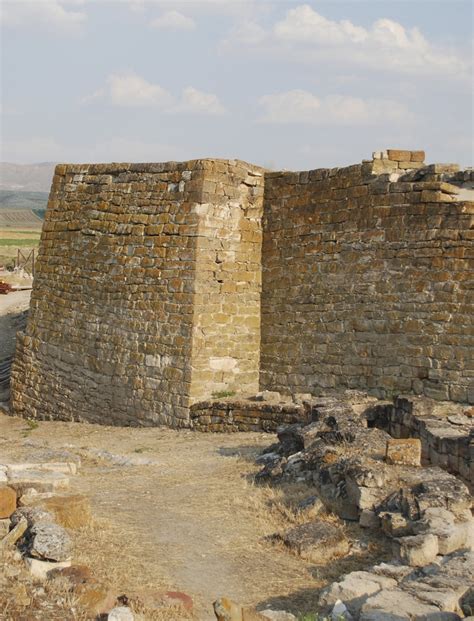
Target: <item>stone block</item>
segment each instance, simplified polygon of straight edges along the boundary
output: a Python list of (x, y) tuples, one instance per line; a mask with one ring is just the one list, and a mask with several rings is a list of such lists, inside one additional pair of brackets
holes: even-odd
[(54, 523), (43, 521), (35, 524), (30, 528), (29, 547), (29, 554), (33, 557), (43, 560), (61, 562), (70, 560), (72, 551), (72, 542), (66, 530), (60, 526)]
[(321, 563), (327, 562), (328, 560), (342, 556), (348, 553), (350, 548), (349, 543), (341, 528), (325, 522), (319, 521), (300, 525), (286, 532), (281, 538), (282, 540), (289, 549), (303, 558), (314, 562)]
[(17, 494), (15, 490), (11, 487), (3, 485), (0, 485), (0, 519), (8, 518), (14, 513), (16, 509), (17, 499)]
[(389, 149), (387, 150), (388, 158), (389, 160), (398, 161), (396, 162), (405, 161), (410, 161), (411, 159), (411, 151), (405, 150), (401, 150)]
[(9, 486), (15, 489), (20, 496), (27, 490), (35, 489), (38, 492), (48, 492), (68, 489), (70, 480), (68, 476), (60, 472), (56, 472), (36, 470), (19, 471), (9, 472), (8, 476)]
[(424, 162), (425, 160), (425, 151), (411, 151), (411, 158), (410, 156), (411, 161), (416, 162)]
[(439, 552), (438, 538), (432, 534), (419, 535), (403, 537), (399, 539), (395, 540), (395, 552), (400, 560), (410, 566), (415, 567), (423, 567), (433, 562), (436, 558)]
[(324, 608), (333, 608), (337, 601), (342, 601), (347, 607), (350, 613), (357, 618), (362, 607), (368, 597), (377, 593), (384, 589), (390, 589), (397, 586), (397, 581), (388, 577), (374, 574), (364, 571), (356, 571), (348, 574), (341, 580), (332, 584), (321, 592), (319, 601), (319, 605)]
[(421, 443), (420, 439), (414, 438), (408, 438), (406, 439), (391, 439), (387, 441), (385, 458), (387, 463), (394, 465), (398, 465), (421, 466)]
[(53, 515), (56, 522), (63, 527), (75, 529), (90, 525), (92, 519), (90, 501), (85, 495), (71, 495), (69, 496), (55, 496), (40, 501), (34, 506), (40, 506)]
[(34, 558), (26, 557), (25, 561), (33, 578), (35, 578), (42, 581), (48, 579), (48, 574), (50, 571), (68, 567), (72, 564), (70, 560), (66, 561), (56, 562), (41, 560)]

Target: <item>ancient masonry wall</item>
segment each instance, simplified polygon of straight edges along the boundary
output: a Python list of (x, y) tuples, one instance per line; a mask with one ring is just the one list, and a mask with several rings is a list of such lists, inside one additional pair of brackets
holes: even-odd
[(215, 390), (257, 390), (260, 332), (261, 228), (263, 177), (260, 169), (237, 161), (198, 160), (184, 163), (87, 165), (60, 165), (56, 169), (43, 231), (27, 330), (18, 336), (17, 354), (12, 373), (12, 406), (17, 414), (35, 417), (137, 425), (164, 424), (181, 427), (188, 424), (189, 404), (205, 392), (208, 397)]
[(278, 390), (284, 393), (311, 392), (317, 395), (327, 389), (358, 388), (385, 398), (404, 391), (444, 400), (474, 403), (474, 356), (473, 225), (474, 203), (459, 199), (471, 193), (458, 187), (473, 179), (471, 173), (459, 173), (456, 166), (431, 165), (425, 168), (421, 152), (390, 152), (376, 155), (373, 161), (339, 169), (321, 169), (302, 173), (284, 172), (266, 174), (264, 215), (261, 370), (260, 379), (261, 389)]

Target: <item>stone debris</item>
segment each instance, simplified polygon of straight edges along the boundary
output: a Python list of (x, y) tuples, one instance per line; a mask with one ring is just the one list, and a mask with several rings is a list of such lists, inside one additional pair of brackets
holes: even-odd
[(214, 612), (218, 621), (265, 621), (269, 618), (260, 613), (250, 608), (245, 608), (227, 598), (224, 597), (217, 600), (213, 603)]
[(139, 455), (126, 455), (114, 454), (107, 450), (101, 449), (88, 448), (83, 451), (91, 457), (103, 460), (117, 466), (138, 466), (159, 465), (159, 461), (154, 459)]
[(131, 609), (125, 606), (120, 606), (112, 609), (109, 613), (107, 617), (107, 621), (134, 621), (135, 618)]
[[(456, 620), (470, 610), (463, 608), (472, 591), (472, 577), (474, 573), (474, 552), (458, 551), (421, 569), (385, 564), (372, 567), (368, 572), (352, 572), (323, 590), (320, 599), (321, 609), (329, 609), (338, 596), (357, 621), (376, 621), (388, 619), (399, 619), (403, 620), (424, 619)], [(373, 582), (374, 575), (379, 577), (388, 573), (391, 577), (375, 586)]]
[(25, 560), (26, 563), (32, 576), (37, 579), (43, 581), (47, 580), (51, 571), (56, 570), (62, 568), (68, 568), (71, 564), (70, 560), (56, 562), (50, 561), (41, 560), (36, 558), (26, 557)]
[(61, 562), (70, 560), (72, 552), (72, 542), (66, 530), (62, 527), (52, 522), (41, 521), (33, 525), (29, 531), (28, 555), (44, 560)]

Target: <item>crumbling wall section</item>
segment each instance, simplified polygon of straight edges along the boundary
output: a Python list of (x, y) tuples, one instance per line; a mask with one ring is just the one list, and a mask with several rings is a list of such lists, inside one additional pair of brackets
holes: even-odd
[(442, 400), (474, 403), (474, 364), (473, 223), (474, 203), (458, 199), (459, 188), (445, 181), (462, 182), (466, 177), (453, 165), (424, 165), (418, 152), (392, 152), (392, 158), (377, 153), (374, 160), (342, 169), (320, 169), (302, 173), (282, 172), (265, 174), (262, 316), (261, 388), (289, 393), (309, 391), (318, 394), (327, 389), (356, 388), (384, 397), (403, 392), (411, 392)]

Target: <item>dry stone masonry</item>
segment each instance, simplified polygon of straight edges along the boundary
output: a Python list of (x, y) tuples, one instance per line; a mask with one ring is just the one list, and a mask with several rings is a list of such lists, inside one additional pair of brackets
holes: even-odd
[(252, 427), (275, 429), (280, 414), (295, 415), (277, 406), (260, 409), (249, 403), (242, 408), (209, 403), (226, 395), (249, 396), (260, 390), (319, 395), (330, 389), (361, 389), (384, 399), (404, 392), (465, 404), (474, 403), (473, 174), (454, 165), (424, 165), (424, 152), (391, 150), (375, 153), (372, 160), (344, 168), (272, 173), (237, 160), (197, 160), (183, 163), (139, 164), (61, 165), (56, 168), (42, 238), (28, 324), (19, 337), (12, 377), (12, 403), (15, 414), (48, 419), (86, 420), (111, 424), (193, 426), (200, 429)]

